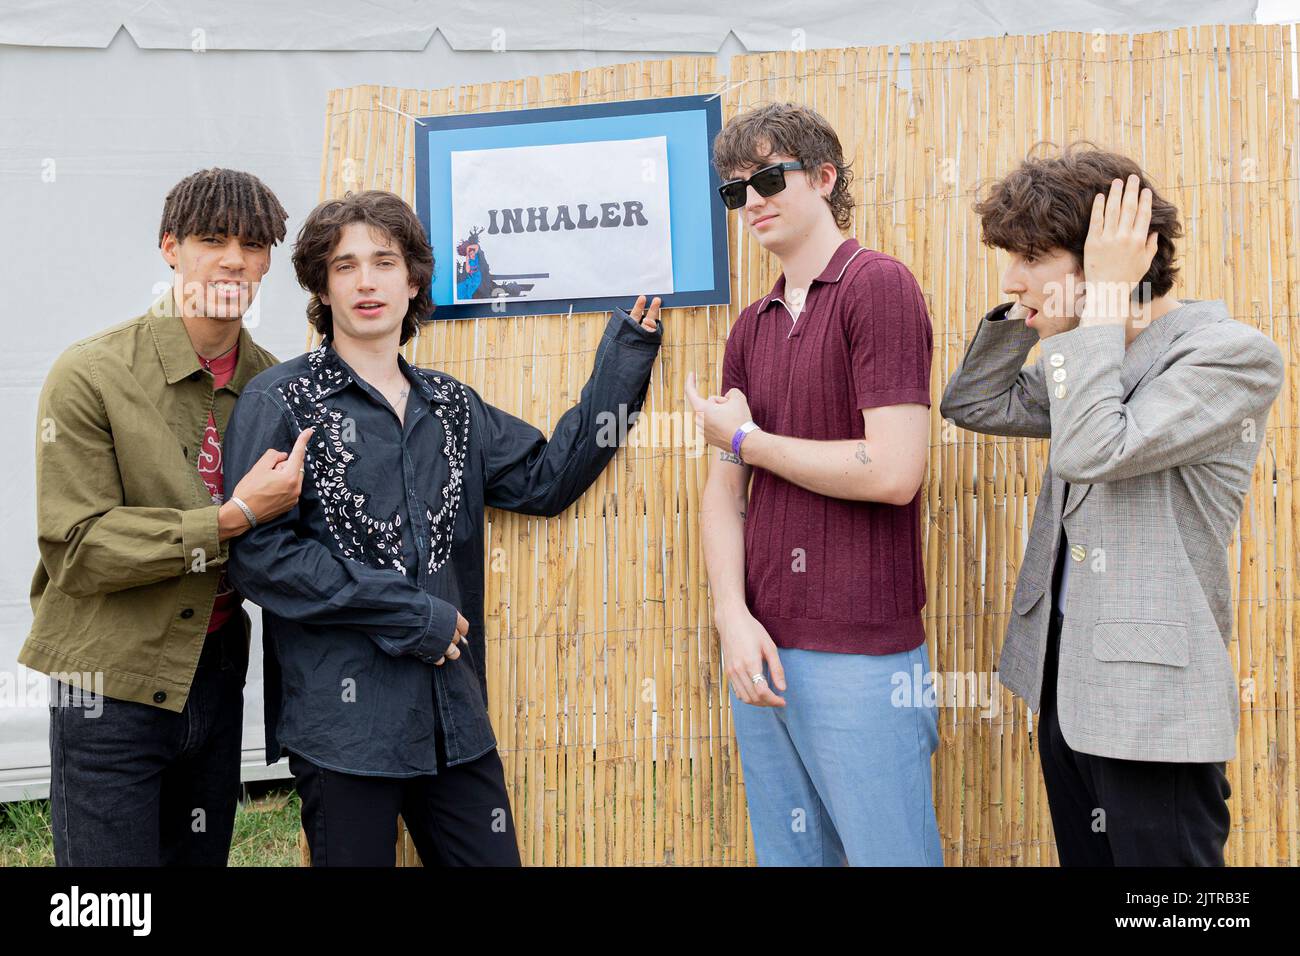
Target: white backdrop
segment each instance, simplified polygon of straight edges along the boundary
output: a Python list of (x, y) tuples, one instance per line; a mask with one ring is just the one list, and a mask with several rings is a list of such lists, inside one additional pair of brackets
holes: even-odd
[[(1067, 10), (1027, 0), (940, 0), (901, 11), (896, 3), (805, 0), (791, 8), (774, 0), (728, 2), (704, 14), (695, 0), (516, 3), (482, 0), (466, 6), (408, 4), (400, 12), (383, 4), (336, 0), (299, 4), (229, 0), (225, 4), (122, 1), (69, 3), (0, 0), (0, 396), (0, 528), (0, 682), (25, 686), (31, 675), (15, 661), (32, 619), (26, 595), (37, 559), (33, 507), (36, 398), (52, 359), (78, 338), (142, 312), (169, 273), (156, 246), (162, 200), (169, 186), (196, 169), (217, 165), (252, 170), (275, 191), (290, 214), (290, 241), (317, 199), (326, 92), (360, 83), (428, 89), (570, 70), (696, 51), (727, 57), (752, 50), (887, 43), (1064, 29), (1132, 32), (1197, 23), (1254, 21), (1254, 1), (1082, 0)], [(44, 796), (49, 789), (46, 709), (12, 693), (0, 696), (0, 801)], [(304, 296), (294, 282), (286, 245), (275, 249), (252, 332), (281, 359), (300, 353), (305, 343)], [(269, 773), (262, 760), (260, 639), (254, 646), (246, 697), (245, 778)], [(1265, 0), (1272, 21), (1299, 17), (1292, 0)], [(451, 250), (436, 250), (440, 267), (451, 267)]]

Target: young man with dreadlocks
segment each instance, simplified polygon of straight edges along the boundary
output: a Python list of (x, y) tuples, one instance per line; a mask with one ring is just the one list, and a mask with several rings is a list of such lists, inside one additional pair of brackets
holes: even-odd
[(310, 431), (302, 499), (279, 519), (259, 523), (231, 550), (231, 574), (243, 594), (263, 608), (268, 763), (288, 754), (314, 865), (394, 865), (398, 814), (402, 815), (424, 865), (517, 865), (520, 861), (501, 761), (487, 712), (484, 603), (484, 509), (494, 507), (532, 515), (556, 516), (580, 497), (613, 458), (620, 440), (604, 422), (639, 416), (662, 335), (659, 299), (616, 310), (606, 325), (578, 403), (560, 415), (549, 440), (538, 428), (485, 402), (473, 388), (444, 373), (407, 364), (400, 350), (432, 312), (433, 253), (416, 213), (395, 194), (371, 189), (321, 204), (305, 221), (292, 254), (299, 283), (311, 293), (307, 314), (324, 339), (318, 348), (260, 375), (245, 390), (231, 419), (226, 466), (228, 483), (255, 467), (260, 450)]
[(51, 816), (57, 865), (225, 865), (238, 796), (244, 684), (250, 623), (225, 575), (229, 544), (255, 521), (270, 520), (295, 504), (305, 435), (290, 452), (266, 449), (226, 500), (221, 463), (222, 437), (239, 391), (276, 359), (253, 342), (242, 320), (269, 266), (271, 246), (284, 238), (287, 215), (271, 190), (249, 173), (213, 168), (187, 176), (167, 194), (158, 235), (163, 258), (175, 273), (171, 285), (144, 314), (75, 343), (55, 361), (38, 400), (37, 521), (40, 556), (31, 591), (34, 622), (18, 661), (51, 676)]

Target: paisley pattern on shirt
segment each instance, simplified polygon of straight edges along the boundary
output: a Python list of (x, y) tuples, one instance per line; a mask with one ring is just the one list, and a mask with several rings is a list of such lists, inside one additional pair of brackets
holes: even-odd
[(447, 483), (440, 489), (441, 507), (436, 514), (426, 508), (426, 517), (429, 523), (431, 539), (428, 570), (431, 575), (444, 565), (451, 553), (454, 524), (461, 505), (466, 454), (469, 446), (469, 400), (467, 390), (459, 383), (443, 380), (441, 376), (430, 376), (435, 394), (449, 403), (435, 407), (434, 414), (442, 423), (444, 437), (442, 452), (449, 466)]
[[(368, 510), (369, 493), (349, 482), (348, 472), (360, 458), (354, 442), (345, 440), (346, 417), (342, 410), (329, 406), (327, 397), (354, 381), (333, 352), (323, 344), (308, 354), (309, 374), (288, 380), (277, 388), (301, 429), (315, 427), (306, 461), (307, 471), (316, 485), (328, 529), (343, 556), (377, 568), (390, 568), (405, 574), (401, 538), (401, 514), (397, 510), (380, 518)], [(438, 396), (449, 403), (433, 410), (443, 426), (445, 438), (442, 449), (448, 465), (447, 481), (437, 493), (442, 505), (436, 514), (426, 508), (431, 537), (428, 572), (436, 572), (450, 557), (453, 527), (461, 504), (465, 461), (469, 443), (469, 399), (465, 386), (436, 376), (431, 378)]]

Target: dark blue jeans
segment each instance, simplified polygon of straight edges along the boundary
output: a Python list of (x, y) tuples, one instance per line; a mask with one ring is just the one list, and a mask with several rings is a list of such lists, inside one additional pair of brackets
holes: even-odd
[(180, 714), (149, 705), (99, 696), (90, 701), (64, 683), (53, 682), (50, 707), (51, 815), (57, 866), (226, 866), (239, 794), (244, 682), (248, 657), (245, 616), (241, 609), (220, 631), (208, 634), (185, 709)]

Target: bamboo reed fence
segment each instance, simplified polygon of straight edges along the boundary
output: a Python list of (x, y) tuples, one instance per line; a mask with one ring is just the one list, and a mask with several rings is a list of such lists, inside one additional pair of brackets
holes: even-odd
[[(1230, 553), (1236, 621), (1230, 654), (1242, 685), (1239, 755), (1229, 766), (1233, 823), (1227, 854), (1232, 865), (1297, 864), (1300, 828), (1296, 762), (1299, 606), (1296, 573), (1300, 506), (1294, 494), (1300, 341), (1300, 166), (1296, 42), (1289, 26), (1209, 26), (1131, 36), (1082, 33), (736, 56), (722, 76), (714, 57), (684, 57), (437, 90), (360, 86), (329, 93), (319, 195), (381, 187), (414, 202), (413, 116), (718, 92), (726, 119), (759, 103), (785, 99), (813, 106), (834, 124), (855, 171), (853, 236), (907, 263), (927, 296), (935, 333), (930, 465), (923, 512), (929, 652), (935, 670), (987, 678), (995, 669), (1017, 571), (1046, 460), (1046, 442), (978, 436), (941, 421), (937, 402), (984, 311), (1000, 300), (998, 258), (981, 244), (971, 206), (979, 182), (1009, 171), (1037, 141), (1090, 140), (1136, 157), (1181, 211), (1186, 232), (1178, 295), (1225, 300), (1234, 316), (1273, 337), (1288, 360), (1287, 382), (1267, 424), (1265, 445)], [(753, 863), (743, 788), (699, 543), (698, 514), (707, 461), (681, 442), (637, 433), (591, 489), (567, 513), (550, 520), (489, 511), (485, 613), (490, 704), (526, 865), (731, 865)], [(992, 708), (968, 700), (943, 708), (934, 784), (947, 865), (1054, 865), (1057, 857), (1025, 704), (998, 688)], [(447, 371), (479, 388), (485, 399), (548, 430), (579, 395), (608, 314), (572, 314), (436, 322), (406, 348), (408, 360)], [(768, 292), (780, 269), (730, 217), (731, 306), (667, 310), (664, 344), (649, 387), (646, 414), (683, 412), (684, 377), (692, 371), (717, 386), (726, 333), (744, 305)], [(398, 862), (418, 863), (403, 833)], [(450, 268), (451, 250), (435, 249), (441, 268)]]

